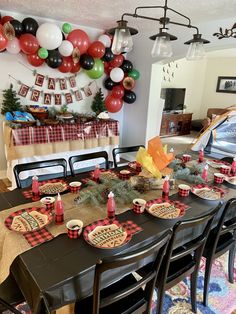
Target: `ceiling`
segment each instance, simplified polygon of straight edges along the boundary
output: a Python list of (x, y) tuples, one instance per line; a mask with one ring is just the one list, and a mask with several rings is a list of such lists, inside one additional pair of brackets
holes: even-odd
[[(163, 5), (165, 0), (112, 0), (49, 0), (42, 0), (38, 1), (32, 0), (26, 0), (22, 1), (16, 0), (0, 0), (0, 10), (10, 11), (20, 13), (25, 16), (32, 16), (45, 17), (61, 21), (67, 21), (71, 23), (103, 29), (107, 29), (114, 26), (116, 20), (120, 19), (122, 13), (126, 12), (133, 13), (134, 7), (142, 5)], [(168, 5), (172, 8), (191, 18), (193, 24), (214, 20), (234, 17), (236, 10), (236, 0), (169, 0)], [(129, 18), (131, 26), (149, 30), (153, 28), (153, 24), (145, 20)], [(163, 12), (161, 9), (151, 10), (150, 9), (141, 11), (143, 15), (148, 15), (154, 17), (161, 17)], [(170, 17), (174, 17), (173, 21), (185, 21), (177, 16), (176, 14), (169, 14)]]

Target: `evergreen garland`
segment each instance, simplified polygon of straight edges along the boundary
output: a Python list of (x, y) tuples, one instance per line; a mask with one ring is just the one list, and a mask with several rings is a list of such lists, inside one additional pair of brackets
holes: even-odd
[(101, 88), (99, 88), (99, 89), (95, 96), (94, 97), (91, 107), (91, 108), (96, 115), (98, 115), (102, 112), (107, 110), (105, 106), (104, 96), (101, 90)]
[(80, 196), (74, 200), (80, 203), (89, 203), (92, 205), (98, 206), (101, 204), (106, 204), (108, 197), (109, 192), (112, 191), (115, 197), (115, 202), (118, 204), (125, 204), (132, 203), (133, 199), (138, 198), (140, 194), (132, 188), (130, 184), (127, 180), (120, 180), (121, 179), (117, 178), (112, 179), (102, 179), (100, 185), (90, 179), (86, 184), (90, 187), (84, 191), (80, 191)]
[(16, 97), (16, 91), (13, 90), (13, 86), (14, 85), (10, 84), (10, 88), (3, 90), (3, 100), (1, 108), (1, 113), (3, 116), (6, 112), (21, 111), (22, 109), (22, 107), (20, 103), (20, 99)]

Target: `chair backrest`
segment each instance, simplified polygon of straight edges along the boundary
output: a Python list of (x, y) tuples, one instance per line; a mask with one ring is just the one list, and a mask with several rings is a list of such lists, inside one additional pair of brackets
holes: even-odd
[(114, 167), (117, 167), (117, 161), (116, 156), (120, 154), (132, 152), (134, 152), (138, 151), (140, 147), (146, 148), (145, 147), (144, 145), (136, 145), (138, 146), (122, 147), (114, 148), (112, 152), (113, 157)]
[(96, 152), (87, 154), (72, 156), (69, 159), (69, 164), (72, 177), (73, 175), (74, 177), (76, 173), (74, 165), (75, 163), (87, 160), (102, 158), (105, 159), (105, 168), (108, 169), (109, 169), (109, 166), (108, 155), (106, 151), (99, 151), (101, 152)]
[[(210, 231), (213, 220), (216, 214), (222, 206), (222, 202), (220, 202), (211, 212), (198, 217), (187, 220), (177, 222), (173, 228), (173, 232), (172, 237), (169, 243), (166, 254), (163, 261), (164, 270), (161, 274), (162, 280), (166, 280), (170, 263), (171, 262), (178, 260), (185, 256), (190, 254), (194, 256), (195, 263), (195, 267), (199, 266), (200, 261), (207, 238)], [(190, 239), (190, 241), (179, 247), (175, 248), (176, 239), (181, 232), (185, 239), (188, 239), (187, 231), (190, 230), (192, 234), (196, 234), (196, 237)]]
[[(128, 252), (114, 257), (108, 257), (101, 260), (96, 264), (94, 280), (93, 295), (93, 314), (99, 314), (99, 309), (109, 305), (118, 301), (128, 296), (136, 291), (145, 285), (145, 299), (147, 306), (150, 310), (152, 296), (155, 284), (156, 279), (163, 257), (165, 253), (168, 242), (171, 236), (171, 230), (169, 230), (162, 235), (162, 236), (148, 244), (135, 251)], [(129, 266), (129, 273), (131, 273), (137, 269), (137, 263), (146, 260), (144, 259), (148, 257), (152, 257), (152, 268), (150, 272), (140, 280), (135, 283), (126, 287), (122, 287), (120, 291), (103, 298), (100, 296), (101, 280), (102, 274), (107, 271), (114, 269), (118, 269), (123, 266)], [(130, 265), (134, 265), (131, 271), (130, 269)], [(150, 260), (146, 263), (150, 263)]]
[(225, 161), (231, 164), (233, 160), (233, 157), (228, 157), (230, 156), (221, 158), (222, 161)]
[(64, 158), (60, 158), (60, 159), (47, 160), (41, 161), (31, 162), (33, 163), (18, 164), (14, 166), (13, 170), (16, 182), (18, 188), (22, 188), (24, 186), (22, 185), (24, 180), (20, 179), (20, 173), (27, 171), (45, 168), (54, 167), (58, 167), (58, 166), (63, 168), (63, 177), (66, 178), (67, 172), (67, 162)]

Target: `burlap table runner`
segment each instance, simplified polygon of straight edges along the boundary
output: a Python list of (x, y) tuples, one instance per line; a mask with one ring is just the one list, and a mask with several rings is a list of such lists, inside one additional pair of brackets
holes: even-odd
[[(22, 234), (7, 229), (4, 223), (5, 219), (12, 213), (18, 210), (26, 208), (37, 207), (41, 207), (41, 202), (35, 202), (33, 203), (29, 203), (17, 206), (13, 208), (6, 210), (0, 212), (0, 265), (1, 263), (0, 272), (0, 283), (5, 280), (9, 273), (9, 269), (15, 257), (27, 250), (29, 250), (31, 247)], [(54, 235), (54, 237), (67, 232), (66, 227), (66, 222), (72, 219), (78, 219), (82, 220), (85, 226), (95, 221), (106, 218), (107, 216), (106, 206), (95, 206), (83, 204), (75, 204), (74, 200), (77, 195), (69, 193), (62, 195), (62, 198), (65, 210), (65, 216), (64, 214), (65, 222), (63, 225), (55, 225), (54, 222), (45, 227)], [(147, 200), (159, 197), (161, 193), (160, 189), (155, 191), (150, 191), (140, 196)], [(123, 213), (132, 207), (132, 204), (126, 204), (121, 206), (117, 205), (116, 214)], [(170, 192), (173, 193), (174, 189)]]

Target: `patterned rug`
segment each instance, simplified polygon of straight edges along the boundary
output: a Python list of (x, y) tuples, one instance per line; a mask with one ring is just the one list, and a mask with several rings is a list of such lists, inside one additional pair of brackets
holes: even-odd
[[(202, 257), (198, 279), (197, 292), (197, 307), (198, 309), (197, 314), (236, 314), (236, 267), (234, 270), (234, 284), (229, 284), (227, 277), (228, 272), (227, 269), (228, 254), (226, 254), (214, 261), (211, 274), (209, 297), (208, 302), (208, 306), (204, 307), (202, 303), (203, 293), (202, 295), (204, 280), (205, 259)], [(163, 314), (192, 314), (189, 294), (190, 296), (190, 282), (188, 277), (187, 279), (181, 282), (170, 290), (166, 292), (164, 306)], [(31, 314), (31, 312), (26, 304), (22, 304), (17, 307), (23, 314)], [(155, 290), (153, 298), (152, 314), (156, 314), (156, 307), (157, 295)], [(11, 312), (7, 311), (3, 314), (8, 314)], [(235, 266), (236, 264), (236, 258), (235, 260)]]

